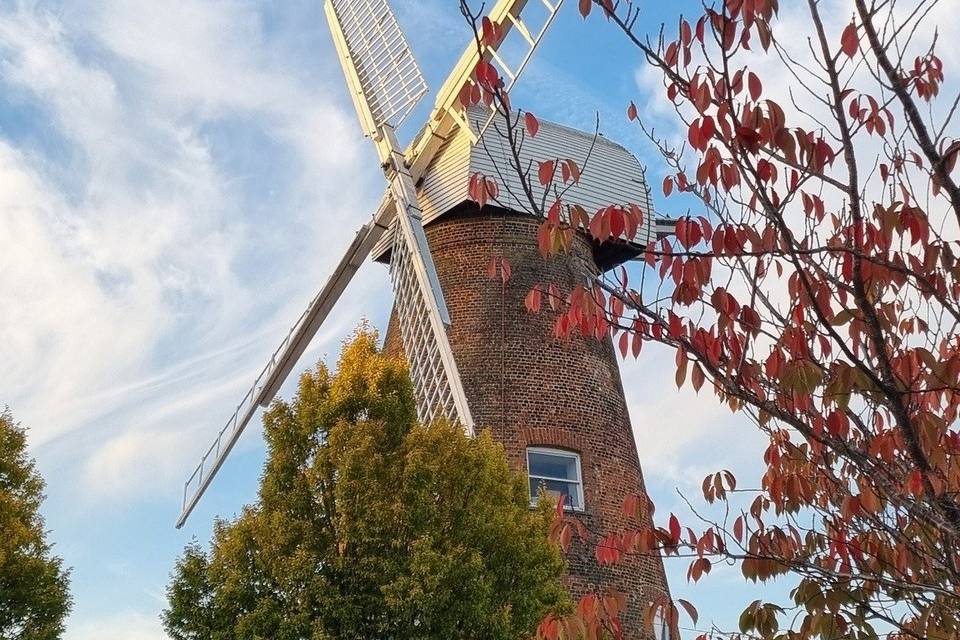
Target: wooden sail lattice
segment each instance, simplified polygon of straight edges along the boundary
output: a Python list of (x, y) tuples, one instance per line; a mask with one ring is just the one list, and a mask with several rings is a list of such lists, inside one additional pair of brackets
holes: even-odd
[[(443, 353), (435, 337), (430, 316), (431, 311), (420, 294), (413, 258), (406, 242), (394, 240), (391, 251), (390, 272), (395, 298), (395, 311), (397, 315), (401, 340), (408, 363), (417, 403), (418, 419), (426, 424), (440, 417), (453, 421), (460, 420), (455, 396), (445, 374)], [(393, 231), (396, 239), (401, 236), (399, 219), (394, 225)], [(466, 425), (469, 432), (473, 425)]]
[[(377, 127), (383, 124), (400, 125), (427, 90), (427, 85), (394, 14), (385, 0), (330, 0), (328, 5), (335, 17), (342, 39), (337, 38), (340, 56), (353, 70), (347, 70), (348, 82), (352, 83), (353, 96), (365, 134), (369, 136), (377, 136)], [(355, 75), (355, 83), (351, 81), (350, 75)], [(364, 104), (358, 104), (360, 98)]]

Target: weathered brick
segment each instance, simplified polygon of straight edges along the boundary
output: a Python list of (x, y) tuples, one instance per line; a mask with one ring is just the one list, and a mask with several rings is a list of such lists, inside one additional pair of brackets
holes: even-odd
[[(525, 310), (524, 297), (535, 284), (552, 282), (565, 291), (599, 272), (587, 239), (578, 237), (569, 253), (545, 259), (539, 253), (536, 240), (537, 219), (499, 211), (482, 213), (462, 209), (427, 226), (426, 232), (451, 317), (451, 343), (476, 425), (491, 430), (517, 469), (526, 471), (526, 447), (541, 445), (571, 450), (580, 453), (585, 497), (584, 524), (597, 536), (620, 531), (628, 524), (622, 512), (623, 497), (630, 492), (646, 494), (612, 341), (574, 337), (564, 341), (552, 337), (553, 314), (546, 303), (540, 315)], [(647, 637), (642, 624), (642, 608), (657, 594), (669, 593), (660, 557), (633, 557), (618, 566), (600, 567), (594, 559), (592, 547), (575, 541), (570, 551), (567, 583), (575, 598), (589, 590), (615, 589), (629, 595), (629, 608), (623, 618), (626, 639)], [(505, 256), (512, 266), (512, 277), (507, 284), (486, 277), (487, 266), (492, 256)], [(392, 315), (385, 342), (389, 351), (401, 350), (396, 318)]]

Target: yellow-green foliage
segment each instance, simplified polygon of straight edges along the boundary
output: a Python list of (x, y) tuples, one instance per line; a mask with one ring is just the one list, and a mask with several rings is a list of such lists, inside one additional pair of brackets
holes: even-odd
[(257, 503), (246, 509), (236, 521), (218, 523), (209, 554), (196, 545), (188, 546), (174, 571), (164, 620), (168, 633), (178, 640), (266, 638), (273, 640), (314, 639), (431, 638), (521, 639), (531, 637), (544, 614), (570, 606), (559, 581), (564, 564), (561, 555), (546, 539), (550, 513), (529, 510), (526, 483), (509, 469), (504, 452), (487, 434), (468, 439), (458, 426), (441, 422), (430, 425), (417, 424), (411, 386), (404, 362), (378, 352), (376, 333), (362, 327), (344, 347), (334, 375), (321, 366), (302, 376), (297, 396), (290, 403), (276, 402), (263, 418), (269, 450)]
[(26, 453), (26, 434), (7, 411), (0, 411), (0, 640), (54, 640), (63, 634), (63, 623), (71, 604), (68, 588), (69, 572), (63, 568), (61, 559), (53, 555), (39, 511), (43, 498), (44, 482)]

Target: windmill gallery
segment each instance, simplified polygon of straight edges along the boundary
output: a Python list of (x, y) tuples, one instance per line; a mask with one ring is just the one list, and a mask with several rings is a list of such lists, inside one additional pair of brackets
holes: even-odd
[[(513, 85), (554, 19), (562, 0), (547, 1), (499, 0), (488, 15), (501, 28), (495, 41), (471, 42), (439, 91), (427, 123), (404, 151), (394, 131), (428, 89), (386, 0), (326, 0), (325, 12), (364, 134), (374, 141), (389, 187), (372, 219), (361, 227), (332, 274), (278, 348), (184, 485), (182, 511), (176, 525), (182, 527), (257, 409), (269, 405), (359, 267), (369, 259), (388, 264), (395, 298), (384, 349), (406, 355), (421, 421), (444, 417), (459, 422), (469, 434), (485, 428), (503, 445), (514, 467), (528, 473), (533, 503), (542, 485), (593, 531), (615, 531), (623, 525), (621, 502), (625, 493), (645, 494), (636, 446), (611, 339), (554, 341), (548, 317), (526, 313), (523, 294), (538, 283), (549, 281), (562, 288), (585, 282), (639, 254), (657, 234), (657, 223), (648, 215), (631, 244), (595, 243), (578, 234), (567, 253), (545, 262), (537, 247), (538, 219), (529, 214), (518, 197), (520, 177), (507, 172), (509, 146), (489, 124), (493, 115), (483, 104), (466, 109), (459, 98), (482, 58), (498, 66)], [(521, 150), (524, 157), (588, 157), (597, 170), (587, 171), (566, 195), (588, 210), (618, 202), (635, 203), (652, 212), (649, 192), (637, 159), (621, 146), (603, 137), (545, 122)], [(573, 595), (607, 587), (631, 594), (631, 603), (622, 618), (626, 638), (646, 637), (641, 617), (644, 602), (668, 594), (661, 559), (643, 555), (612, 567), (599, 567), (584, 544), (569, 551), (567, 584)], [(481, 209), (468, 193), (471, 175), (501, 175), (503, 197)], [(484, 272), (492, 254), (505, 257), (512, 266), (511, 287), (489, 279)], [(506, 38), (516, 38), (523, 53), (511, 68), (499, 53)]]

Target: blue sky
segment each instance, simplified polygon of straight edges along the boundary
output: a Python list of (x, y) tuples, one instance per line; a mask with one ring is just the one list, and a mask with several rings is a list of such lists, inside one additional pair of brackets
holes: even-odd
[[(0, 3), (0, 234), (8, 240), (0, 258), (0, 291), (7, 302), (0, 320), (0, 399), (29, 430), (31, 449), (49, 485), (44, 511), (57, 551), (73, 569), (74, 611), (69, 621), (67, 639), (149, 640), (164, 637), (157, 619), (172, 562), (191, 536), (207, 541), (214, 516), (230, 516), (253, 497), (265, 451), (254, 423), (184, 530), (174, 530), (182, 480), (380, 198), (383, 186), (372, 148), (361, 136), (332, 48), (319, 0), (217, 0), (12, 2)], [(626, 41), (599, 16), (583, 23), (570, 1), (514, 94), (514, 104), (561, 123), (589, 128), (599, 112), (603, 133), (631, 148), (647, 167), (654, 186), (664, 174), (655, 154), (623, 117), (627, 102), (635, 99), (644, 117), (668, 134), (676, 134), (656, 85)], [(623, 375), (646, 478), (661, 520), (671, 511), (684, 512), (677, 490), (696, 499), (705, 473), (727, 467), (749, 478), (762, 447), (751, 430), (708, 397), (675, 390), (670, 354), (648, 348), (640, 361), (623, 363)], [(431, 87), (438, 87), (469, 36), (452, 0), (392, 1)], [(384, 327), (391, 300), (386, 272), (380, 265), (365, 266), (299, 365), (301, 369), (337, 351), (340, 341), (363, 316)], [(757, 596), (732, 568), (720, 568), (702, 585), (686, 585), (684, 562), (668, 561), (671, 588), (700, 607), (703, 627), (712, 620), (730, 628), (742, 606)], [(649, 2), (642, 24), (651, 31), (694, 4)], [(407, 140), (433, 100), (428, 97), (402, 132)], [(675, 213), (668, 205), (654, 188), (658, 209)]]

